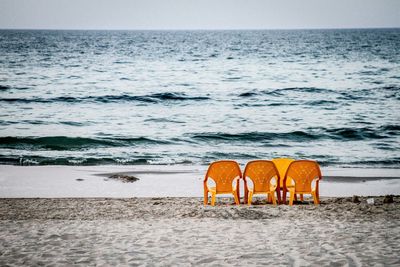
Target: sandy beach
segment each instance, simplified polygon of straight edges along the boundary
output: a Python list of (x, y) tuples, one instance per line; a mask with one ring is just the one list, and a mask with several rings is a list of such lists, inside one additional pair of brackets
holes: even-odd
[(269, 265), (288, 266), (320, 265), (341, 266), (398, 266), (400, 249), (400, 196), (394, 196), (394, 203), (384, 203), (384, 197), (374, 197), (374, 205), (368, 204), (365, 197), (360, 197), (360, 203), (353, 203), (352, 198), (322, 198), (321, 206), (314, 206), (309, 202), (299, 203), (294, 206), (280, 205), (275, 207), (258, 198), (253, 206), (242, 205), (234, 206), (231, 199), (220, 198), (216, 207), (203, 206), (201, 198), (107, 198), (9, 199), (0, 199), (0, 266), (38, 265), (55, 266), (76, 264), (83, 266), (137, 265), (154, 266), (176, 265), (183, 266), (224, 266), (239, 265), (262, 266)]
[[(38, 166), (26, 167), (0, 165), (0, 266), (68, 266), (72, 265), (91, 266), (235, 266), (243, 265), (256, 266), (274, 265), (283, 266), (331, 265), (336, 266), (394, 266), (399, 265), (400, 211), (400, 182), (398, 169), (323, 169), (324, 177), (321, 183), (321, 205), (315, 207), (308, 198), (304, 203), (297, 202), (293, 207), (285, 205), (274, 206), (257, 197), (252, 207), (246, 205), (234, 206), (232, 198), (218, 197), (216, 207), (204, 206), (201, 198), (203, 177), (206, 166)], [(383, 195), (394, 194), (393, 201)], [(359, 195), (359, 202), (352, 199), (355, 194)], [(368, 204), (367, 199), (374, 198), (374, 204)]]

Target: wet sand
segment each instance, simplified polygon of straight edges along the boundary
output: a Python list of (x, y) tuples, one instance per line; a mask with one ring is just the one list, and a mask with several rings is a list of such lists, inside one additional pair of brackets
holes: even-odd
[(229, 198), (217, 199), (217, 207), (203, 206), (201, 198), (123, 198), (118, 199), (92, 198), (25, 199), (0, 199), (0, 265), (64, 265), (77, 264), (83, 266), (136, 265), (153, 265), (157, 266), (172, 265), (195, 266), (268, 265), (297, 266), (310, 265), (356, 266), (367, 265), (398, 266), (400, 262), (400, 196), (394, 196), (394, 203), (383, 203), (383, 197), (374, 197), (374, 205), (367, 204), (365, 196), (360, 198), (361, 203), (353, 203), (351, 198), (322, 198), (321, 205), (315, 206), (309, 202), (300, 203), (291, 207), (285, 205), (273, 206), (258, 198), (253, 206), (234, 206)]

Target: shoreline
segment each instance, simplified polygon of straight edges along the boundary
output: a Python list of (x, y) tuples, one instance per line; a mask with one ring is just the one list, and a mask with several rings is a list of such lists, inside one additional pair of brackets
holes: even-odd
[[(147, 197), (203, 197), (203, 180), (208, 166), (194, 165), (163, 165), (83, 166), (22, 166), (0, 165), (0, 198), (94, 198), (109, 197), (114, 198)], [(322, 168), (323, 178), (320, 183), (320, 195), (327, 197), (347, 197), (355, 195), (365, 196), (376, 195), (400, 195), (400, 169), (372, 169), (350, 168)], [(135, 177), (135, 183), (128, 179), (124, 182), (114, 177), (125, 176)], [(240, 182), (241, 191), (243, 194), (243, 182)]]

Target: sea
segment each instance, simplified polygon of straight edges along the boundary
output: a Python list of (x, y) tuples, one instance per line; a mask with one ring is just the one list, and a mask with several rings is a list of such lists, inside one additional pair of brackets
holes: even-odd
[(0, 164), (25, 165), (192, 164), (204, 165), (216, 160), (232, 159), (244, 164), (250, 160), (283, 157), (317, 160), (322, 166), (351, 167), (400, 168), (400, 29), (317, 29), (311, 30), (126, 31), (12, 30), (0, 30)]

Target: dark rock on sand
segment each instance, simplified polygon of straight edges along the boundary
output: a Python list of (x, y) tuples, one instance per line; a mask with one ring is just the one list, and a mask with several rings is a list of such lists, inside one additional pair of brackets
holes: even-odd
[(393, 203), (394, 202), (393, 197), (393, 195), (386, 195), (383, 200), (383, 203)]
[(358, 196), (354, 195), (352, 198), (352, 202), (355, 203), (359, 203), (362, 201), (360, 201)]
[(123, 182), (134, 182), (139, 180), (139, 178), (133, 176), (117, 174), (115, 174), (108, 177), (112, 179), (117, 179)]

